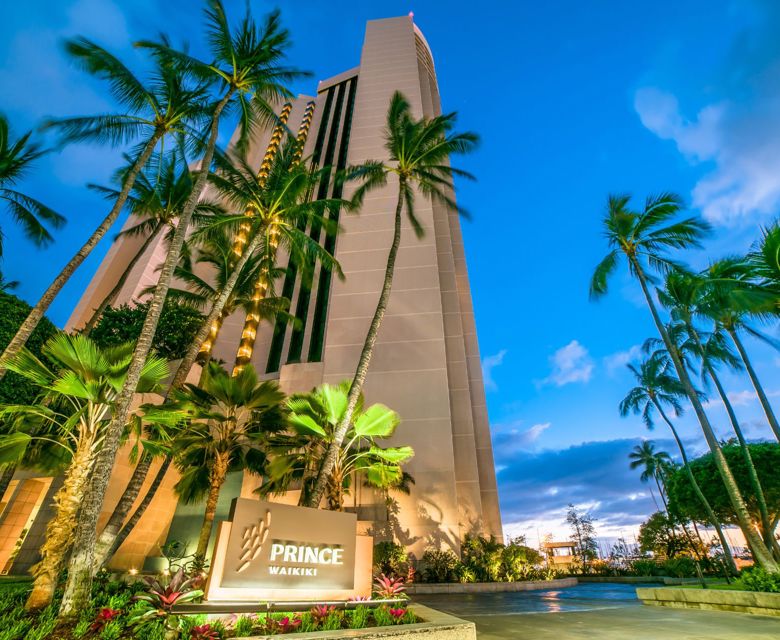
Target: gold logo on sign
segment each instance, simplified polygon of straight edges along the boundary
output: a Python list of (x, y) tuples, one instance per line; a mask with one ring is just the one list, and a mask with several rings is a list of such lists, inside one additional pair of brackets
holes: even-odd
[(253, 525), (246, 526), (242, 535), (241, 554), (236, 572), (240, 573), (249, 567), (252, 562), (258, 557), (269, 534), (271, 521), (271, 514), (270, 510), (266, 510), (265, 518)]

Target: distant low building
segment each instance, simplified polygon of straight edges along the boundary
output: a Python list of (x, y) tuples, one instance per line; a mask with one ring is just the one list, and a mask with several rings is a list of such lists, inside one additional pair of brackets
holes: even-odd
[(563, 541), (559, 542), (551, 541), (544, 541), (542, 544), (542, 549), (549, 567), (565, 569), (577, 562), (576, 551), (576, 544), (572, 541)]

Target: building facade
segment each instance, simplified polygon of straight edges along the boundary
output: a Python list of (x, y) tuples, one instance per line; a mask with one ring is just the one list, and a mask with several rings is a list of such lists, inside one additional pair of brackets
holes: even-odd
[[(412, 446), (416, 454), (405, 469), (415, 478), (409, 495), (393, 495), (397, 506), (389, 508), (381, 494), (356, 486), (351, 506), (378, 536), (390, 536), (419, 553), (427, 546), (447, 545), (457, 550), (465, 533), (502, 534), (493, 458), (473, 310), (458, 214), (419, 196), (416, 213), (426, 233), (418, 239), (405, 219), (389, 308), (380, 331), (365, 388), (367, 402), (382, 402), (400, 413), (402, 421), (394, 436), (395, 443)], [(251, 362), (259, 373), (278, 380), (286, 393), (306, 391), (323, 382), (336, 383), (352, 377), (381, 289), (392, 234), (397, 185), (391, 184), (369, 194), (359, 214), (331, 211), (340, 228), (337, 234), (313, 229), (308, 232), (340, 261), (345, 279), (318, 268), (308, 285), (292, 269), (278, 284), (277, 292), (291, 300), (291, 312), (300, 319), (300, 325), (264, 322), (247, 333), (245, 312), (226, 317), (213, 349), (213, 357), (232, 366), (238, 351), (241, 362)], [(359, 66), (319, 83), (316, 96), (300, 96), (278, 109), (285, 128), (257, 134), (249, 153), (259, 170), (285, 135), (295, 136), (303, 146), (303, 159), (336, 170), (370, 159), (385, 160), (383, 132), (389, 99), (396, 89), (406, 95), (415, 116), (431, 117), (442, 113), (432, 53), (411, 16), (368, 22)], [(138, 566), (144, 553), (154, 555), (150, 547), (167, 540), (186, 538), (199, 523), (203, 512), (196, 506), (176, 505), (171, 489), (176, 475), (171, 470), (153, 507), (117, 555), (117, 564)], [(115, 242), (68, 322), (68, 330), (82, 327), (141, 246), (143, 239), (132, 237)], [(133, 303), (147, 286), (154, 284), (165, 249), (162, 242), (150, 245), (125, 282), (117, 301)], [(234, 476), (224, 488), (220, 509), (224, 515), (233, 496), (252, 497), (260, 479)], [(131, 471), (130, 464), (120, 460), (107, 498), (106, 518)], [(316, 198), (350, 196), (332, 179), (319, 184)]]

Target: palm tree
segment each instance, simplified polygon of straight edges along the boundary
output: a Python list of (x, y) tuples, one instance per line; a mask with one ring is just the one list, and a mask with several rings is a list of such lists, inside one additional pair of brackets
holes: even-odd
[(671, 408), (676, 416), (681, 415), (683, 410), (680, 400), (685, 396), (685, 391), (671, 370), (672, 365), (666, 354), (656, 354), (643, 361), (638, 367), (633, 364), (628, 365), (638, 385), (631, 389), (619, 405), (620, 416), (625, 417), (630, 413), (641, 414), (643, 421), (648, 429), (654, 429), (653, 411), (657, 411), (670, 430), (678, 447), (686, 474), (691, 482), (695, 493), (701, 502), (707, 514), (709, 522), (715, 529), (721, 544), (728, 568), (734, 574), (737, 570), (730, 547), (716, 515), (701, 489), (690, 467), (688, 456), (677, 430), (664, 409), (665, 406)]
[[(244, 154), (219, 157), (219, 172), (210, 176), (214, 186), (230, 206), (244, 214), (224, 217), (224, 223), (232, 228), (240, 227), (248, 242), (224, 283), (220, 283), (208, 316), (176, 372), (171, 386), (175, 388), (183, 383), (199, 352), (206, 346), (210, 349), (219, 327), (219, 319), (227, 315), (226, 306), (250, 262), (257, 265), (257, 277), (251, 294), (252, 302), (250, 313), (258, 315), (251, 329), (256, 332), (257, 323), (264, 312), (280, 306), (281, 300), (273, 297), (273, 286), (278, 273), (278, 251), (281, 247), (302, 270), (311, 270), (317, 261), (326, 269), (334, 269), (341, 275), (340, 267), (331, 254), (304, 232), (307, 226), (316, 224), (326, 227), (330, 224), (324, 214), (334, 207), (346, 207), (350, 204), (338, 198), (310, 200), (309, 196), (314, 186), (330, 172), (328, 167), (313, 172), (299, 161), (294, 146), (288, 145), (274, 157), (267, 176), (259, 176)], [(245, 364), (244, 359), (237, 359), (235, 373)]]
[(97, 522), (120, 441), (123, 425), (129, 413), (138, 382), (142, 364), (151, 349), (151, 344), (193, 214), (207, 181), (215, 152), (221, 119), (224, 112), (236, 106), (240, 115), (238, 145), (245, 148), (254, 129), (273, 112), (272, 104), (290, 93), (282, 84), (301, 76), (299, 72), (280, 65), (289, 47), (289, 33), (281, 27), (278, 12), (272, 13), (259, 28), (248, 9), (235, 31), (231, 28), (221, 0), (209, 0), (205, 15), (211, 61), (204, 62), (171, 48), (167, 42), (143, 42), (138, 45), (152, 50), (158, 59), (176, 61), (179, 66), (201, 79), (217, 86), (218, 96), (211, 112), (206, 143), (193, 189), (180, 214), (176, 231), (171, 241), (124, 386), (117, 401), (114, 419), (108, 430), (104, 446), (97, 460), (90, 489), (84, 502), (76, 531), (76, 540), (69, 567), (68, 580), (60, 611), (62, 617), (72, 617), (85, 607), (90, 598), (94, 561)]
[(221, 488), (229, 472), (246, 470), (262, 474), (266, 463), (265, 446), (269, 433), (286, 428), (286, 419), (284, 405), (285, 397), (275, 381), (259, 382), (254, 368), (250, 365), (233, 377), (213, 361), (209, 366), (201, 388), (189, 383), (183, 390), (174, 391), (173, 400), (178, 409), (189, 414), (191, 420), (173, 442), (173, 456), (181, 477), (175, 488), (179, 497), (187, 503), (197, 502), (206, 497), (204, 517), (195, 554), (199, 558), (205, 558)]
[[(780, 425), (772, 407), (755, 371), (740, 334), (746, 333), (778, 348), (777, 342), (753, 326), (749, 321), (751, 317), (766, 320), (774, 320), (778, 296), (777, 291), (765, 285), (757, 285), (749, 280), (754, 276), (754, 265), (758, 260), (757, 256), (748, 260), (731, 257), (714, 262), (701, 275), (704, 279), (704, 303), (701, 311), (712, 319), (716, 324), (728, 333), (738, 352), (757, 395), (768, 422), (776, 438), (780, 442)], [(765, 243), (770, 242), (765, 234)], [(763, 273), (759, 268), (755, 268), (759, 273)]]
[(370, 324), (351, 385), (346, 410), (327, 451), (313, 489), (306, 501), (306, 506), (314, 507), (318, 506), (348, 430), (364, 384), (377, 338), (389, 301), (401, 235), (402, 216), (405, 208), (407, 218), (419, 238), (424, 231), (414, 212), (415, 190), (452, 210), (458, 209), (452, 194), (452, 180), (454, 176), (473, 178), (469, 173), (449, 166), (450, 155), (468, 153), (474, 149), (478, 139), (474, 133), (452, 133), (457, 116), (453, 113), (427, 118), (414, 119), (410, 105), (403, 95), (396, 91), (391, 99), (386, 120), (385, 145), (389, 157), (387, 161), (370, 161), (349, 171), (350, 177), (363, 180), (363, 184), (356, 189), (352, 200), (359, 206), (368, 191), (388, 185), (388, 177), (394, 176), (398, 183), (398, 193), (394, 216), (394, 230), (392, 243), (388, 255), (383, 285), (374, 315)]
[(642, 471), (640, 479), (643, 483), (647, 483), (652, 478), (655, 482), (660, 496), (664, 505), (664, 509), (668, 511), (663, 484), (666, 471), (671, 464), (671, 458), (667, 452), (661, 451), (656, 451), (654, 443), (648, 440), (644, 440), (641, 445), (636, 445), (629, 454), (630, 464), (630, 468), (634, 470), (641, 467)]
[[(235, 264), (239, 258), (235, 251), (235, 236), (222, 227), (203, 237), (196, 251), (195, 261), (188, 260), (177, 268), (174, 274), (177, 279), (185, 284), (186, 288), (169, 290), (169, 296), (200, 309), (209, 308), (226, 287), (235, 269)], [(211, 352), (225, 318), (242, 309), (247, 311), (255, 305), (260, 318), (271, 319), (288, 316), (289, 300), (279, 297), (266, 297), (259, 301), (254, 300), (255, 283), (263, 277), (265, 263), (263, 256), (255, 252), (247, 252), (247, 259), (243, 269), (239, 272), (236, 283), (197, 354), (196, 361), (204, 368), (211, 356)], [(273, 280), (281, 274), (282, 270), (278, 269), (270, 273), (269, 280)]]
[[(199, 86), (189, 87), (185, 77), (166, 60), (160, 59), (149, 79), (145, 82), (132, 73), (118, 58), (89, 40), (79, 38), (66, 41), (65, 48), (70, 57), (92, 75), (107, 82), (112, 98), (126, 111), (122, 113), (50, 120), (43, 126), (59, 131), (63, 143), (87, 141), (117, 145), (141, 138), (134, 160), (124, 176), (123, 184), (109, 212), (88, 239), (70, 259), (43, 294), (4, 351), (3, 357), (9, 359), (22, 348), (52, 302), (70, 278), (116, 221), (142, 168), (148, 163), (154, 150), (165, 136), (184, 134), (204, 116), (203, 91)], [(6, 369), (0, 364), (0, 378)]]
[[(335, 431), (346, 409), (348, 400), (349, 380), (337, 386), (323, 384), (309, 393), (292, 396), (288, 401), (290, 431), (271, 438), (270, 459), (266, 472), (266, 480), (257, 492), (263, 495), (285, 493), (293, 483), (300, 484), (302, 495), (312, 490), (321, 458), (333, 439)], [(403, 488), (409, 481), (409, 476), (404, 474), (402, 467), (414, 454), (410, 446), (380, 448), (378, 441), (390, 438), (400, 422), (400, 415), (383, 405), (375, 404), (365, 408), (361, 397), (353, 415), (353, 419), (327, 484), (327, 501), (329, 510), (343, 511), (345, 497), (361, 476), (367, 485), (380, 489)]]
[(682, 200), (675, 194), (668, 193), (648, 198), (643, 209), (639, 212), (629, 209), (630, 195), (610, 195), (604, 222), (604, 232), (611, 250), (596, 268), (591, 281), (590, 293), (592, 300), (607, 294), (609, 278), (616, 269), (621, 255), (626, 259), (630, 272), (639, 282), (653, 320), (672, 361), (676, 374), (693, 408), (735, 511), (739, 525), (754, 554), (756, 564), (775, 573), (780, 569), (772, 554), (752, 525), (745, 501), (720, 447), (717, 437), (707, 416), (700, 398), (659, 314), (655, 300), (650, 290), (652, 276), (647, 271), (647, 265), (664, 273), (680, 266), (666, 254), (669, 250), (700, 246), (701, 240), (709, 229), (709, 224), (695, 217), (676, 219), (683, 207)]
[[(183, 154), (175, 151), (160, 159), (158, 166), (140, 172), (127, 199), (128, 208), (137, 223), (119, 233), (116, 237), (144, 237), (143, 241), (114, 286), (97, 307), (83, 329), (84, 333), (89, 334), (107, 307), (114, 304), (128, 277), (149, 247), (164, 231), (168, 241), (172, 239), (178, 214), (189, 197), (193, 185), (191, 173), (184, 162)], [(206, 200), (199, 200), (193, 215), (193, 223), (197, 226), (204, 224), (209, 214), (213, 215), (224, 213), (223, 208), (217, 204)], [(116, 199), (119, 194), (117, 190), (90, 184), (93, 189), (105, 194), (107, 198)], [(118, 172), (117, 181), (121, 184), (133, 160), (126, 156), (129, 165)]]
[[(51, 603), (58, 577), (72, 541), (73, 526), (108, 425), (115, 400), (127, 374), (133, 351), (133, 344), (101, 350), (87, 337), (58, 334), (47, 342), (41, 352), (56, 368), (50, 368), (25, 348), (4, 363), (7, 368), (24, 377), (47, 394), (45, 401), (31, 405), (5, 406), (3, 415), (16, 417), (16, 431), (2, 437), (6, 446), (12, 442), (12, 459), (4, 459), (5, 463), (20, 461), (29, 443), (37, 437), (41, 422), (48, 423), (56, 441), (71, 452), (71, 460), (64, 475), (63, 485), (54, 498), (55, 514), (47, 526), (45, 542), (41, 548), (41, 560), (34, 570), (35, 580), (27, 604), (27, 609), (38, 609)], [(157, 390), (161, 381), (169, 374), (164, 359), (151, 357), (144, 364), (139, 388), (145, 393)]]
[[(65, 222), (65, 218), (48, 207), (31, 197), (12, 188), (25, 174), (36, 160), (47, 152), (38, 145), (29, 140), (33, 132), (27, 132), (16, 140), (12, 139), (8, 120), (4, 114), (0, 113), (0, 200), (4, 201), (6, 209), (17, 225), (21, 227), (26, 238), (30, 240), (37, 246), (46, 246), (54, 240), (46, 225), (58, 230)], [(3, 254), (3, 235), (0, 231), (0, 258)]]
[(739, 361), (729, 350), (721, 333), (717, 331), (710, 333), (709, 337), (703, 339), (694, 323), (694, 316), (704, 315), (701, 308), (704, 304), (704, 281), (692, 273), (676, 270), (667, 274), (664, 289), (658, 292), (659, 300), (672, 311), (673, 316), (680, 321), (690, 339), (692, 351), (701, 361), (702, 375), (705, 381), (710, 380), (714, 384), (739, 443), (761, 514), (761, 527), (766, 544), (780, 559), (780, 551), (774, 538), (770, 521), (765, 495), (735, 411), (715, 369), (718, 362), (724, 362), (733, 369), (739, 368)]

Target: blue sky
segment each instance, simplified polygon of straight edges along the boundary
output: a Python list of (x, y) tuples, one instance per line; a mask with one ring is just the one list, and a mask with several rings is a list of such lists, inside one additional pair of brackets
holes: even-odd
[[(587, 300), (589, 273), (605, 251), (598, 227), (607, 193), (628, 191), (640, 197), (661, 190), (676, 190), (716, 227), (706, 251), (686, 257), (698, 267), (711, 257), (747, 250), (760, 225), (775, 218), (780, 204), (780, 8), (771, 0), (658, 2), (495, 2), (480, 6), (466, 0), (401, 2), (288, 0), (279, 4), (295, 40), (291, 61), (314, 74), (294, 89), (311, 94), (319, 80), (358, 64), (365, 20), (413, 13), (433, 50), (444, 108), (459, 111), (461, 127), (481, 133), (481, 150), (459, 163), (479, 176), (476, 184), (460, 185), (459, 198), (474, 216), (463, 224), (494, 434), (504, 520), (512, 532), (561, 532), (562, 509), (571, 501), (591, 509), (605, 535), (630, 530), (654, 508), (647, 490), (627, 468), (626, 454), (646, 433), (639, 420), (618, 418), (616, 406), (631, 383), (624, 366), (653, 330), (637, 290), (624, 273), (615, 280), (610, 297), (595, 305)], [(18, 130), (33, 127), (41, 117), (94, 112), (111, 107), (101, 90), (64, 62), (57, 43), (64, 35), (85, 34), (140, 64), (129, 42), (164, 29), (198, 47), (200, 16), (193, 1), (30, 0), (6, 6), (0, 30), (0, 79), (2, 107)], [(64, 213), (70, 221), (52, 248), (37, 252), (3, 219), (7, 250), (2, 269), (8, 278), (21, 280), (20, 295), (33, 301), (106, 210), (103, 203), (83, 188), (85, 182), (106, 183), (117, 162), (117, 151), (80, 146), (47, 157), (27, 179), (25, 189)], [(106, 241), (86, 263), (50, 311), (54, 321), (62, 325), (109, 246)], [(726, 377), (751, 436), (767, 436), (758, 407), (743, 376)], [(775, 354), (752, 342), (750, 346), (769, 392), (780, 394)], [(684, 417), (682, 428), (693, 449), (701, 449), (696, 428)], [(258, 15), (273, 4), (253, 1)], [(724, 419), (715, 406), (713, 415), (720, 426)], [(662, 431), (654, 436), (669, 448)]]

